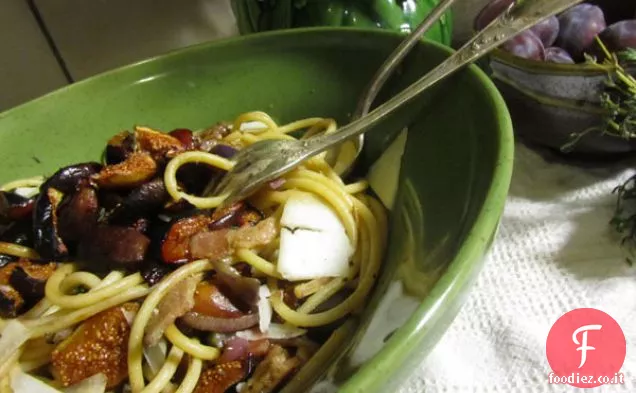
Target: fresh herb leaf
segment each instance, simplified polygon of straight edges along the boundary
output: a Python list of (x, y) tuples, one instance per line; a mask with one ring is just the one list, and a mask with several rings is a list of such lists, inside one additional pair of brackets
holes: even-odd
[(627, 139), (636, 138), (636, 79), (626, 71), (622, 64), (636, 61), (636, 50), (632, 49), (624, 51), (619, 54), (611, 53), (597, 36), (596, 41), (603, 51), (606, 58), (603, 63), (599, 64), (596, 58), (585, 54), (585, 63), (597, 66), (601, 69), (608, 70), (608, 76), (603, 90), (600, 95), (600, 106), (604, 109), (603, 122), (602, 126), (588, 129), (571, 135), (571, 140), (562, 147), (561, 151), (571, 151), (583, 136), (594, 131)]
[[(636, 248), (636, 175), (634, 175), (613, 190), (618, 196), (614, 213), (610, 223), (614, 230), (623, 236), (621, 242), (621, 246), (626, 248), (632, 255)], [(626, 257), (626, 263), (630, 266), (634, 266), (634, 261), (632, 257)]]
[[(634, 175), (613, 190), (618, 196), (613, 217), (610, 221), (610, 224), (618, 233), (623, 235), (621, 245), (631, 249), (636, 248), (636, 175)], [(631, 266), (632, 262), (628, 257), (627, 261)]]
[(622, 51), (618, 53), (617, 54), (618, 60), (621, 62), (627, 63), (636, 62), (636, 49), (632, 48), (628, 48), (628, 49)]

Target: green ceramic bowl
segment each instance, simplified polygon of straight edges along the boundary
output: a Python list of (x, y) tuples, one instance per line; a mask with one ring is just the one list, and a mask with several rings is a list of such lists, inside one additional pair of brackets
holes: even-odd
[[(351, 321), (352, 333), (320, 367), (312, 377), (293, 380), (299, 391), (337, 390), (344, 392), (392, 392), (421, 359), (430, 352), (458, 312), (479, 270), (495, 234), (508, 190), (513, 160), (513, 140), (511, 122), (503, 100), (490, 80), (473, 65), (438, 86), (368, 134), (362, 165), (369, 165), (404, 126), (410, 127), (399, 179), (399, 189), (391, 216), (390, 245), (379, 281), (363, 313)], [(181, 127), (196, 129), (249, 110), (266, 110), (282, 123), (309, 116), (330, 116), (345, 124), (361, 91), (386, 56), (400, 43), (399, 34), (378, 30), (312, 28), (257, 34), (193, 47), (125, 67), (76, 84), (0, 114), (0, 183), (19, 177), (53, 173), (59, 166), (99, 158), (107, 139), (118, 131), (143, 123), (165, 130)], [(422, 42), (385, 92), (385, 96), (409, 83), (449, 55), (448, 48), (429, 42)]]

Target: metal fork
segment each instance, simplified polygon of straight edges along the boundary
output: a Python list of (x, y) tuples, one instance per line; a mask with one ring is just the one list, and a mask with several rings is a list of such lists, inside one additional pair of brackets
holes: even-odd
[[(412, 33), (409, 34), (391, 54), (379, 68), (375, 75), (368, 84), (361, 95), (355, 110), (350, 120), (354, 121), (366, 115), (371, 107), (381, 89), (385, 83), (402, 61), (421, 39), (424, 35), (443, 15), (453, 4), (457, 0), (441, 0), (431, 11)], [(340, 175), (346, 177), (361, 154), (364, 144), (364, 134), (360, 134), (354, 144), (356, 152)], [(328, 163), (333, 165), (338, 157), (339, 150), (333, 149), (325, 157)]]
[[(224, 177), (215, 190), (214, 195), (226, 195), (223, 205), (228, 205), (248, 197), (266, 183), (292, 170), (304, 161), (364, 132), (381, 121), (388, 115), (410, 101), (431, 86), (465, 66), (470, 64), (522, 31), (545, 19), (581, 2), (583, 0), (517, 0), (517, 4), (510, 7), (453, 54), (425, 75), (388, 101), (362, 117), (342, 127), (335, 133), (298, 140), (267, 140), (257, 142), (239, 151), (233, 158), (235, 165)], [(437, 6), (447, 6), (450, 0), (444, 0)], [(396, 50), (391, 57), (401, 55)], [(390, 58), (384, 64), (393, 64)], [(411, 39), (415, 32), (404, 40)]]

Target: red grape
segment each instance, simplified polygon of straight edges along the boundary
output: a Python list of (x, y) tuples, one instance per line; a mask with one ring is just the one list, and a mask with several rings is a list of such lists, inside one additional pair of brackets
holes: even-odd
[(475, 18), (474, 27), (475, 30), (480, 30), (487, 26), (491, 22), (497, 17), (505, 11), (509, 6), (515, 2), (515, 0), (493, 0), (484, 7)]
[(543, 61), (545, 57), (544, 47), (540, 39), (530, 30), (526, 30), (507, 41), (502, 45), (502, 49), (515, 55), (522, 58)]
[(555, 16), (546, 19), (530, 28), (541, 40), (544, 46), (547, 47), (553, 45), (557, 38), (559, 31), (559, 19)]
[(606, 28), (606, 24), (603, 12), (599, 7), (588, 4), (579, 4), (563, 12), (559, 17), (560, 29), (556, 43), (560, 47), (564, 49), (576, 60), (582, 59), (583, 51), (590, 46), (598, 34)]
[(574, 64), (575, 62), (571, 57), (568, 52), (561, 48), (557, 47), (550, 47), (545, 50), (545, 61), (548, 62), (564, 64)]
[(604, 30), (599, 36), (601, 40), (607, 47), (611, 51), (619, 51), (628, 48), (636, 48), (636, 19), (631, 20), (626, 20), (615, 23)]

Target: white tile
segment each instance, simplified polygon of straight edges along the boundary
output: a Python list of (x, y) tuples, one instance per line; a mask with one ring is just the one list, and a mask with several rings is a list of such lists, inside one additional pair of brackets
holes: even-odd
[(99, 0), (36, 0), (36, 4), (64, 59), (71, 74), (77, 81), (100, 72), (170, 51), (174, 49), (237, 34), (236, 23), (229, 4), (229, 0)]
[(66, 84), (66, 80), (35, 20), (25, 0), (1, 0), (0, 6), (0, 112), (51, 91)]

